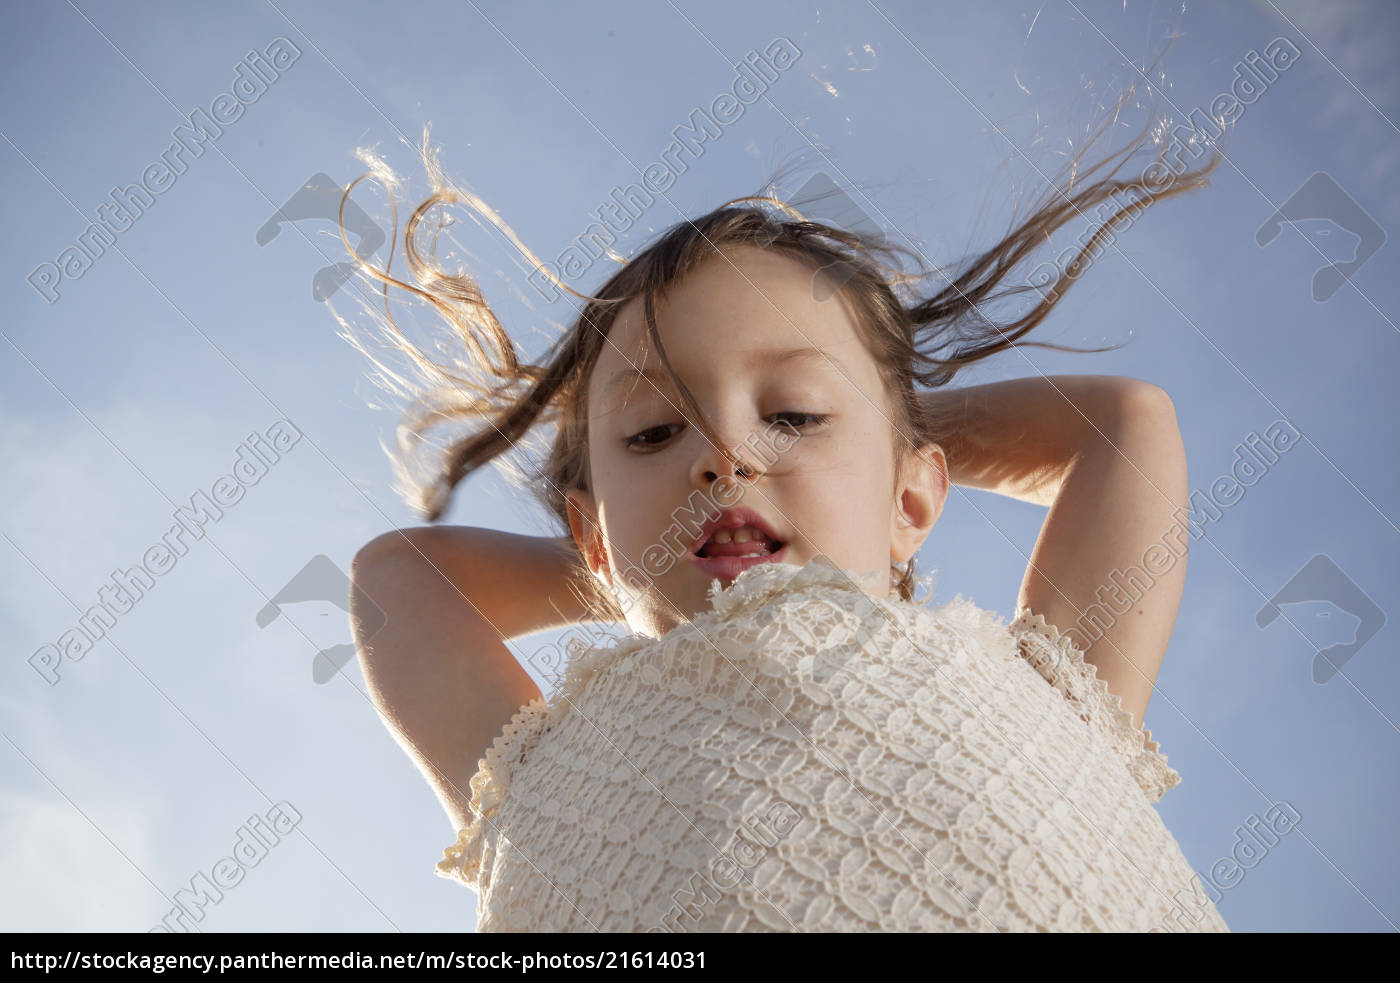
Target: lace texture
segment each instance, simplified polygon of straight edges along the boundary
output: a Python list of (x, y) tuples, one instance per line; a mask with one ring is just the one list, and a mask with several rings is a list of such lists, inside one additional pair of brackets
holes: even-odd
[(1096, 667), (1085, 661), (1083, 652), (1041, 615), (1022, 607), (1008, 629), (1017, 637), (1025, 658), (1076, 710), (1081, 719), (1105, 737), (1125, 763), (1136, 781), (1151, 801), (1158, 801), (1164, 793), (1182, 782), (1179, 773), (1172, 769), (1148, 730), (1135, 727), (1130, 713), (1122, 708), (1120, 695), (1110, 693), (1105, 681), (1098, 678)]
[(1181, 781), (1148, 733), (1138, 728), (1071, 642), (1036, 613), (1022, 609), (1010, 626), (961, 596), (937, 609), (876, 595), (852, 574), (815, 562), (753, 566), (723, 590), (711, 583), (710, 608), (658, 639), (635, 635), (586, 650), (568, 661), (553, 696), (523, 705), (489, 747), (470, 783), (471, 818), (435, 870), (478, 891), (478, 931), (1229, 931), (1152, 804)]

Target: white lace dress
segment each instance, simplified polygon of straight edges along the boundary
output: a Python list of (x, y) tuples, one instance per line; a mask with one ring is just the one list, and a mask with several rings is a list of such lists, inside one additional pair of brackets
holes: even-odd
[(1066, 637), (1027, 610), (1008, 626), (961, 596), (938, 609), (875, 595), (844, 572), (815, 561), (804, 566), (776, 563), (749, 568), (725, 590), (711, 583), (711, 608), (657, 640), (635, 634), (571, 657), (553, 695), (522, 706), (489, 748), (470, 784), (472, 818), (435, 870), (478, 891), (478, 931), (1229, 931), (1152, 803), (1181, 779)]

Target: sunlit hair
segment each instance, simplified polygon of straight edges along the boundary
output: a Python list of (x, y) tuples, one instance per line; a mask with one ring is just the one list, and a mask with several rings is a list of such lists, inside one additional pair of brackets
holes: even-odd
[[(433, 193), (414, 208), (404, 228), (404, 249), (412, 285), (390, 275), (398, 229), (396, 191), (402, 184), (378, 155), (364, 147), (356, 154), (371, 170), (347, 188), (341, 208), (358, 182), (372, 176), (387, 188), (395, 217), (385, 269), (375, 269), (344, 240), (362, 271), (382, 285), (383, 311), (370, 310), (393, 350), (408, 355), (419, 379), (411, 382), (380, 361), (337, 314), (350, 339), (380, 368), (379, 381), (409, 400), (397, 433), (397, 489), (430, 523), (441, 518), (454, 488), (472, 472), (509, 451), (536, 426), (556, 425), (552, 445), (519, 476), (558, 523), (561, 537), (570, 535), (566, 491), (591, 489), (587, 425), (587, 382), (621, 307), (634, 298), (643, 298), (647, 337), (684, 403), (683, 413), (729, 461), (739, 463), (735, 450), (722, 446), (694, 397), (672, 369), (655, 323), (656, 299), (717, 252), (740, 244), (778, 252), (834, 277), (886, 385), (897, 469), (903, 473), (916, 449), (932, 442), (945, 444), (956, 435), (956, 418), (935, 418), (921, 409), (919, 391), (948, 385), (962, 368), (1022, 344), (1083, 353), (1109, 351), (1122, 345), (1082, 350), (1023, 338), (1047, 317), (1125, 215), (1135, 216), (1155, 201), (1205, 186), (1222, 156), (1218, 147), (1197, 170), (1165, 167), (1168, 145), (1154, 105), (1146, 128), (1128, 145), (1088, 168), (1080, 167), (1089, 148), (1112, 123), (1137, 86), (1130, 87), (1092, 136), (1032, 203), (1032, 213), (989, 249), (960, 261), (951, 272), (925, 269), (914, 252), (872, 236), (806, 219), (794, 204), (762, 193), (729, 201), (705, 215), (676, 223), (609, 277), (593, 297), (579, 293), (554, 276), (491, 207), (445, 178), (425, 128), (420, 152)], [(434, 247), (425, 255), (419, 247), (420, 226), (436, 208), (465, 204), (503, 233), (542, 276), (585, 302), (577, 318), (537, 364), (524, 361), (471, 274), (442, 270)], [(405, 336), (389, 311), (388, 288), (392, 284), (425, 302), (450, 325), (466, 352), (436, 362)], [(1053, 282), (1034, 285), (1011, 277), (1067, 222), (1090, 215), (1106, 200), (1117, 205)], [(593, 578), (579, 555), (573, 586), (601, 622), (626, 620), (616, 600)], [(990, 304), (1034, 290), (1041, 299), (1020, 316), (1000, 324), (985, 313)], [(1136, 177), (1117, 178), (1124, 164), (1149, 143), (1163, 146), (1155, 162)], [(913, 558), (902, 568), (892, 563), (892, 590), (911, 601), (915, 577)], [(439, 446), (426, 437), (435, 426), (485, 421)], [(901, 255), (914, 259), (918, 274), (903, 273), (895, 263)], [(935, 292), (915, 286), (935, 274), (941, 281)]]

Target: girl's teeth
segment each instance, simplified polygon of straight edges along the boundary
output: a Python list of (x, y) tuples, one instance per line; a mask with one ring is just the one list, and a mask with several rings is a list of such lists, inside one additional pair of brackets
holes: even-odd
[(734, 557), (739, 556), (764, 556), (773, 554), (777, 547), (758, 529), (746, 526), (735, 529), (727, 528), (716, 531), (700, 552), (701, 556), (712, 555), (711, 548), (729, 545), (747, 546), (747, 550), (719, 551), (718, 555)]
[(717, 544), (744, 543), (765, 539), (758, 531), (748, 527), (742, 527), (738, 529), (720, 529), (714, 534), (712, 541)]

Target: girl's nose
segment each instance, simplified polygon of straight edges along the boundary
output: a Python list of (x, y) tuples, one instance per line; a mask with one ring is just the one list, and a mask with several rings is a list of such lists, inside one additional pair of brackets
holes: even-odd
[[(732, 468), (734, 476), (742, 479), (747, 478), (753, 478), (756, 474), (756, 469), (752, 470), (741, 461)], [(707, 482), (712, 482), (717, 480), (718, 476), (714, 471), (707, 470), (704, 475)]]
[(762, 469), (752, 458), (741, 451), (735, 451), (736, 460), (732, 462), (716, 449), (707, 443), (702, 453), (698, 456), (694, 466), (693, 474), (699, 487), (707, 487), (715, 482), (722, 476), (729, 476), (746, 481), (755, 480), (762, 475)]

